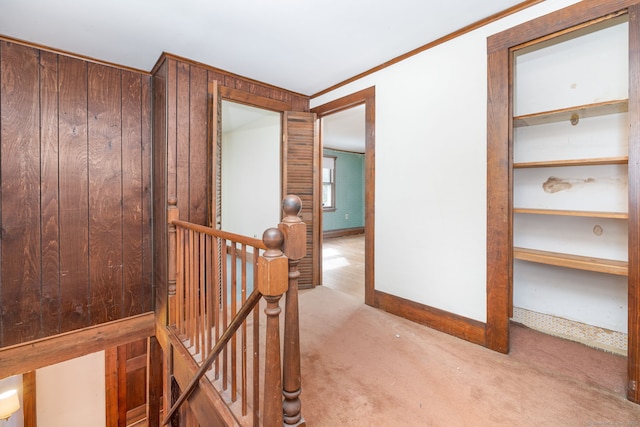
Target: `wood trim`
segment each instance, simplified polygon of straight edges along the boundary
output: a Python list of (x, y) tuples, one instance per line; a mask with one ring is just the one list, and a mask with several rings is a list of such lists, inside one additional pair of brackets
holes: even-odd
[(22, 385), (23, 407), (24, 427), (37, 427), (36, 387), (36, 371), (30, 371), (23, 374)]
[(387, 312), (443, 332), (479, 345), (484, 345), (485, 339), (485, 324), (479, 321), (468, 318), (415, 302), (379, 291), (375, 291), (374, 302), (374, 307), (381, 309)]
[(117, 347), (112, 347), (105, 349), (105, 381), (106, 425), (108, 427), (118, 427), (119, 414), (118, 393), (118, 366)]
[(486, 347), (502, 353), (509, 353), (509, 316), (511, 308), (512, 245), (512, 205), (510, 197), (512, 189), (510, 128), (509, 121), (504, 118), (510, 116), (509, 85), (504, 83), (510, 81), (509, 72), (509, 55), (507, 50), (489, 53), (488, 62), (489, 75), (488, 86), (488, 101), (487, 170), (487, 302)]
[(147, 338), (154, 335), (155, 331), (154, 312), (139, 315), (77, 330), (0, 349), (0, 378), (19, 374), (89, 354), (140, 339)]
[(161, 420), (163, 389), (163, 353), (158, 340), (154, 337), (150, 337), (148, 341), (147, 362), (147, 379), (148, 377), (146, 417), (148, 425), (151, 426), (159, 425)]
[(328, 230), (323, 232), (323, 238), (326, 239), (346, 236), (364, 234), (366, 228), (362, 227), (356, 227), (354, 228), (349, 228), (332, 230)]
[(629, 132), (628, 193), (629, 206), (628, 211), (628, 243), (629, 247), (628, 254), (628, 372), (627, 397), (631, 402), (640, 403), (640, 106), (638, 102), (640, 95), (640, 2), (629, 7), (629, 98), (635, 101), (629, 103), (629, 119), (630, 127)]
[(221, 97), (226, 100), (231, 101), (278, 112), (289, 111), (293, 109), (292, 104), (287, 102), (277, 100), (229, 87), (224, 86), (220, 86), (219, 92)]
[(535, 19), (526, 22), (489, 37), (488, 42), (488, 53), (506, 49), (510, 49), (525, 43), (544, 37), (563, 34), (571, 31), (576, 27), (607, 16), (618, 16), (620, 11), (637, 2), (637, 0), (583, 0), (575, 4)]
[(339, 112), (365, 103), (367, 99), (375, 96), (375, 87), (372, 86), (345, 96), (334, 100), (322, 105), (312, 108), (310, 111), (316, 113), (319, 117)]
[(374, 73), (400, 62), (411, 57), (461, 36), (499, 20), (528, 8), (545, 0), (527, 0), (513, 6), (501, 12), (495, 14), (476, 22), (462, 28), (438, 39), (406, 53), (339, 83), (310, 96), (311, 99), (318, 97)]
[[(310, 109), (320, 119), (324, 116), (344, 110), (357, 105), (365, 104), (365, 223), (365, 304), (374, 305), (375, 277), (374, 263), (375, 257), (375, 87), (372, 86)], [(319, 140), (317, 144), (319, 150), (316, 166), (318, 170), (322, 170), (322, 149), (321, 136), (317, 133)], [(317, 208), (319, 210), (316, 216), (322, 218), (321, 203), (317, 203)], [(320, 256), (318, 271), (322, 272), (322, 260)], [(321, 181), (319, 181), (317, 194), (321, 194)], [(322, 234), (319, 243), (320, 249), (322, 246)], [(318, 282), (322, 283), (321, 275)], [(323, 222), (318, 221), (321, 227)]]

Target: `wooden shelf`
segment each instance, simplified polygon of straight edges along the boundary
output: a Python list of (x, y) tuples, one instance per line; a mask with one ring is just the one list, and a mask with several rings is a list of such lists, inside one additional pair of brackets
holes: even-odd
[(512, 212), (517, 213), (532, 214), (547, 215), (569, 216), (578, 217), (607, 218), (614, 219), (628, 219), (628, 213), (624, 212), (614, 212), (592, 211), (559, 210), (547, 209), (521, 208), (514, 208)]
[(628, 164), (628, 156), (620, 156), (618, 157), (597, 158), (579, 159), (555, 160), (528, 162), (520, 162), (512, 164), (514, 168), (529, 168), (552, 167), (581, 166), (613, 165), (618, 164)]
[(539, 250), (529, 249), (514, 247), (513, 254), (515, 259), (538, 263), (576, 269), (624, 276), (628, 276), (628, 263), (625, 261), (609, 260), (605, 259), (566, 254)]
[(537, 125), (553, 123), (571, 120), (572, 116), (577, 115), (579, 119), (626, 112), (628, 111), (628, 100), (625, 99), (577, 106), (563, 109), (541, 112), (513, 117), (513, 127), (520, 127)]

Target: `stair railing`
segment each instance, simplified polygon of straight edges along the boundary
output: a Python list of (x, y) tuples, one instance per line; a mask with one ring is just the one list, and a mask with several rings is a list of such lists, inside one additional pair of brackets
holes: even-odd
[[(306, 252), (306, 226), (299, 217), (301, 206), (298, 196), (287, 196), (283, 202), (284, 217), (279, 227), (266, 230), (261, 240), (238, 235), (178, 220), (178, 212), (175, 199), (171, 199), (168, 213), (169, 227), (169, 278), (168, 313), (169, 327), (191, 351), (193, 358), (202, 364), (165, 415), (164, 424), (170, 421), (175, 412), (194, 390), (204, 375), (212, 368), (223, 390), (227, 390), (227, 382), (231, 381), (230, 401), (235, 403), (238, 390), (236, 368), (241, 370), (240, 396), (242, 417), (247, 414), (247, 370), (253, 370), (252, 404), (253, 408), (252, 424), (258, 426), (260, 417), (263, 426), (303, 426), (300, 397), (301, 383), (297, 281), (300, 274), (296, 267)], [(263, 395), (259, 396), (259, 319), (257, 307), (264, 296), (266, 317), (264, 383)], [(283, 357), (283, 365), (280, 359), (279, 300), (286, 291)], [(253, 343), (247, 341), (247, 316), (253, 311)], [(241, 361), (237, 359), (237, 330), (241, 331)], [(247, 366), (247, 349), (252, 345), (253, 365)], [(251, 284), (247, 282), (253, 274), (253, 291), (246, 297)], [(242, 304), (238, 311), (235, 303), (239, 298)], [(261, 418), (259, 411), (261, 400), (264, 411)], [(171, 402), (165, 401), (167, 409)], [(234, 318), (229, 323), (227, 316)], [(230, 361), (227, 351), (230, 346)]]

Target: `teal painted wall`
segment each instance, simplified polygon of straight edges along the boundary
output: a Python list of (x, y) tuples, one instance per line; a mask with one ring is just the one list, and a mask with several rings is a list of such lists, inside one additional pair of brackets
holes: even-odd
[(336, 189), (336, 210), (333, 212), (323, 212), (323, 231), (351, 228), (364, 227), (364, 154), (343, 152), (328, 149), (324, 149), (324, 155), (332, 156), (336, 157), (335, 175)]

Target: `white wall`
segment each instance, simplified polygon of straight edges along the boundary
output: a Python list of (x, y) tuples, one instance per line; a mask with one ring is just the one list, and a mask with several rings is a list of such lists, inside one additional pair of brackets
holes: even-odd
[(280, 113), (265, 111), (265, 115), (258, 121), (252, 122), (240, 128), (222, 135), (222, 229), (228, 231), (247, 236), (261, 238), (265, 229), (277, 226), (280, 220), (281, 203), (280, 150), (281, 131), (280, 124)]
[(549, 0), (476, 30), (312, 100), (313, 107), (371, 86), (376, 88), (375, 286), (378, 290), (484, 322), (486, 318), (486, 137), (487, 71), (486, 38), (505, 29), (577, 2), (573, 0)]
[(37, 423), (39, 427), (83, 427), (88, 426), (97, 427), (106, 426), (105, 375), (105, 359), (104, 350), (92, 354), (36, 370), (36, 391)]

